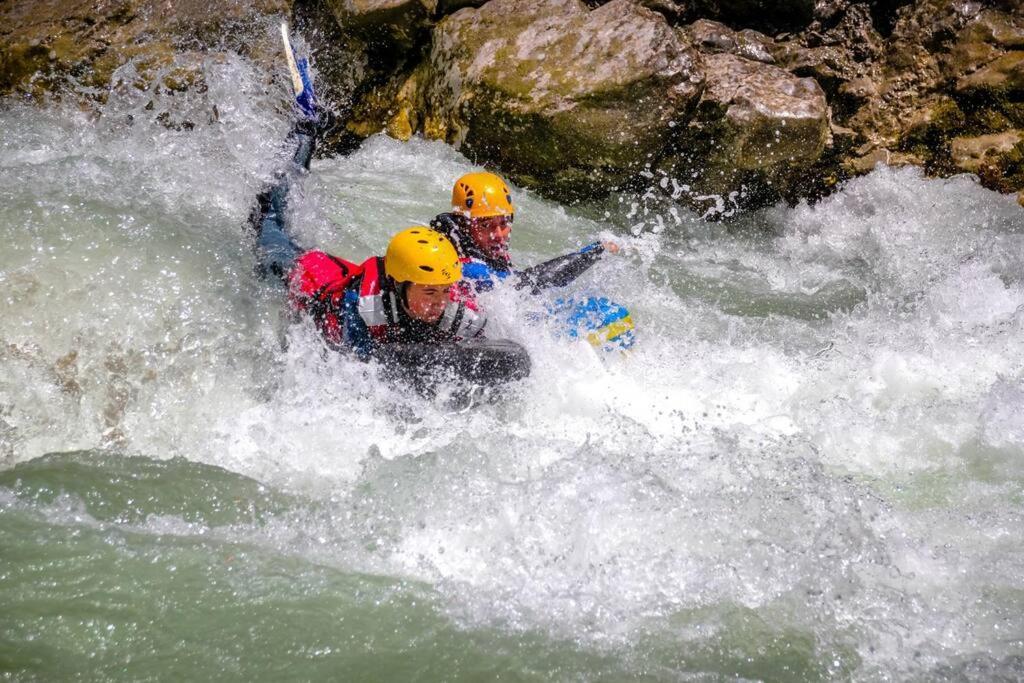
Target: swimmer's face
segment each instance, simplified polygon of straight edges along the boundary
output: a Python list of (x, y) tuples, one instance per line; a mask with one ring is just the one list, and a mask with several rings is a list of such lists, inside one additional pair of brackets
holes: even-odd
[(407, 284), (405, 292), (405, 308), (410, 317), (426, 323), (435, 323), (442, 315), (449, 300), (450, 285), (446, 286), (413, 284)]
[(508, 244), (512, 226), (510, 216), (494, 216), (492, 217), (470, 219), (470, 237), (477, 247), (490, 257), (501, 258), (506, 258), (508, 253)]

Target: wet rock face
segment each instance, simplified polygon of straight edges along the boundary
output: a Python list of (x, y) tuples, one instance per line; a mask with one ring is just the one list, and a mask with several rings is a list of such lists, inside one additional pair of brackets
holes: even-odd
[[(436, 26), (426, 67), (393, 83), (386, 130), (403, 136), (419, 131), (451, 141), (472, 156), (548, 193), (585, 196), (633, 181), (652, 170), (682, 179), (687, 190), (675, 199), (711, 194), (739, 196), (748, 205), (824, 194), (841, 179), (870, 171), (877, 162), (922, 165), (935, 175), (977, 171), (987, 187), (1012, 188), (1018, 176), (1011, 151), (979, 166), (953, 151), (954, 137), (975, 138), (1024, 128), (1021, 88), (1021, 16), (1015, 0), (982, 4), (941, 0), (820, 0), (812, 5), (791, 5), (795, 33), (779, 34), (779, 22), (743, 18), (746, 11), (777, 17), (771, 3), (685, 3), (662, 0), (605, 3), (593, 0), (590, 13), (582, 4), (491, 0), (478, 10), (454, 14)], [(628, 51), (631, 44), (644, 45), (644, 29), (660, 37), (675, 24), (680, 38), (648, 40), (650, 61), (673, 62), (672, 52), (687, 55), (687, 70), (699, 93), (678, 94), (671, 83)], [(567, 36), (595, 35), (587, 50), (575, 48)], [(601, 81), (617, 71), (630, 77)], [(622, 47), (608, 36), (628, 39)]]
[(814, 162), (821, 154), (829, 140), (829, 109), (823, 91), (814, 79), (796, 77), (781, 69), (731, 55), (710, 55), (706, 60), (707, 86), (701, 100), (702, 112), (695, 125), (707, 122), (720, 125), (728, 134), (719, 144), (722, 155), (732, 160), (737, 167), (746, 170), (768, 170), (784, 165)]
[(437, 9), (437, 0), (326, 0), (327, 5), (333, 13), (341, 27), (363, 33), (371, 40), (382, 40), (397, 49), (410, 49), (415, 45), (420, 35), (429, 30), (431, 17)]
[(996, 95), (1000, 94), (1015, 95), (1024, 92), (1024, 51), (1015, 51), (1000, 55), (972, 73), (959, 79), (956, 86), (957, 91), (961, 93), (986, 92)]
[(750, 30), (736, 31), (718, 22), (702, 19), (682, 28), (683, 32), (694, 45), (701, 51), (708, 54), (727, 53), (755, 61), (772, 64), (776, 61), (774, 54), (775, 46), (774, 41), (766, 35)]
[(493, 0), (477, 10), (462, 10), (444, 20), (435, 28), (428, 81), (425, 85), (425, 133), (451, 141), (477, 160), (495, 164), (523, 184), (544, 188), (549, 194), (570, 197), (592, 196), (633, 178), (644, 165), (662, 155), (670, 142), (668, 132), (678, 123), (685, 122), (704, 84), (701, 60), (683, 35), (671, 28), (662, 16), (626, 0), (615, 0), (592, 11), (576, 0)]
[[(929, 171), (942, 175), (960, 172), (977, 173), (986, 186), (1003, 192), (1021, 188), (1024, 179), (1019, 172), (1019, 153), (991, 146), (1003, 133), (1024, 127), (1024, 12), (982, 8), (976, 3), (947, 9), (932, 7), (935, 13), (927, 15), (917, 5), (897, 27), (913, 46), (899, 57), (911, 56), (909, 63), (889, 59), (890, 93), (898, 93), (888, 117), (876, 116), (879, 141), (910, 155), (909, 161), (924, 165)], [(922, 65), (916, 80), (907, 73), (911, 67)]]
[(953, 161), (958, 168), (978, 175), (986, 183), (1004, 192), (1011, 192), (1024, 185), (1024, 131), (1016, 130), (1009, 130), (1001, 133), (971, 137), (957, 137), (952, 140), (951, 149)]
[(50, 93), (70, 83), (100, 99), (113, 87), (203, 88), (204, 64), (233, 51), (267, 67), (268, 78), (284, 78), (275, 28), (281, 18), (293, 18), (297, 31), (309, 38), (322, 102), (331, 110), (323, 148), (346, 149), (378, 131), (403, 139), (416, 134), (447, 140), (479, 162), (561, 201), (594, 196), (622, 186), (670, 185), (673, 199), (698, 206), (707, 195), (732, 196), (737, 206), (821, 196), (842, 179), (870, 171), (876, 163), (921, 165), (932, 174), (976, 173), (987, 187), (1009, 192), (1024, 188), (1019, 135), (1024, 131), (1024, 0), (582, 0), (234, 0), (222, 3), (194, 0), (12, 0), (0, 4), (0, 93)]
[(659, 165), (670, 177), (687, 179), (691, 196), (726, 195), (742, 190), (734, 200), (740, 205), (774, 200), (785, 194), (790, 183), (800, 177), (796, 170), (808, 167), (818, 160), (830, 142), (829, 108), (823, 91), (813, 79), (797, 77), (779, 68), (728, 54), (713, 54), (705, 57), (706, 86), (694, 115), (677, 145), (679, 151)]
[[(803, 33), (776, 42), (772, 52), (776, 64), (798, 75), (811, 76), (825, 89), (833, 115), (833, 145), (829, 152), (841, 177), (868, 172), (876, 162), (923, 165), (931, 174), (946, 175), (980, 168), (953, 151), (953, 138), (977, 138), (1023, 127), (1020, 82), (1020, 50), (1023, 13), (1017, 0), (953, 3), (940, 0), (882, 3), (830, 0), (817, 3), (814, 21)], [(979, 174), (985, 185), (998, 190), (1013, 183), (1012, 163), (1003, 161), (981, 167), (988, 170)], [(1006, 169), (1011, 175), (1002, 178), (1000, 169)]]
[(141, 86), (157, 80), (172, 89), (202, 86), (202, 63), (219, 52), (234, 51), (269, 67), (277, 49), (273, 39), (272, 18), (290, 15), (292, 0), (250, 0), (246, 2), (211, 3), (205, 0), (181, 0), (171, 3), (155, 0), (12, 0), (0, 6), (0, 94), (19, 91), (38, 95), (58, 89), (71, 80), (86, 86), (101, 88), (119, 84), (110, 82), (116, 69), (133, 60), (138, 83), (124, 84)]

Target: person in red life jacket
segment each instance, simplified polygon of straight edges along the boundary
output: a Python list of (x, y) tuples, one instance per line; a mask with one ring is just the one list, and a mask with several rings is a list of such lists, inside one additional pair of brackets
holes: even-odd
[(295, 56), (285, 27), (281, 28), (294, 90), (297, 119), (287, 139), (295, 150), (288, 166), (277, 173), (271, 186), (259, 194), (249, 220), (259, 275), (287, 285), (292, 309), (310, 316), (330, 348), (351, 351), (363, 360), (376, 359), (411, 381), (415, 387), (429, 389), (429, 378), (438, 368), (457, 378), (480, 384), (497, 384), (526, 377), (530, 371), (530, 360), (523, 347), (508, 340), (485, 340), (481, 337), (486, 321), (472, 302), (459, 299), (453, 287), (461, 278), (461, 262), (449, 238), (426, 227), (411, 227), (392, 237), (384, 257), (372, 257), (358, 265), (319, 250), (303, 250), (292, 237), (287, 221), (287, 201), (292, 182), (310, 169), (320, 118), (307, 59)]
[(254, 233), (258, 273), (287, 283), (292, 307), (309, 314), (331, 348), (352, 350), (362, 359), (370, 358), (381, 344), (412, 343), (434, 344), (479, 338), (487, 321), (470, 302), (460, 300), (452, 291), (452, 285), (461, 279), (461, 262), (450, 239), (426, 227), (412, 227), (392, 237), (384, 257), (372, 257), (358, 265), (318, 250), (303, 250), (292, 237), (287, 222), (287, 204), (291, 183), (309, 170), (316, 143), (317, 117), (308, 113), (296, 122), (286, 141), (296, 149), (289, 164), (275, 176), (275, 183), (259, 195), (249, 222)]
[(499, 384), (529, 376), (531, 362), (522, 346), (507, 340), (485, 340), (482, 333), (487, 321), (472, 301), (459, 296), (453, 285), (460, 281), (462, 264), (450, 239), (428, 227), (411, 227), (392, 237), (384, 257), (373, 257), (357, 264), (318, 250), (304, 250), (292, 239), (286, 219), (290, 184), (307, 171), (315, 144), (315, 124), (300, 120), (288, 137), (296, 150), (287, 168), (277, 174), (275, 183), (259, 195), (249, 222), (254, 238), (258, 273), (268, 279), (286, 284), (293, 309), (310, 316), (330, 348), (351, 351), (362, 360), (380, 360), (390, 376), (404, 379), (424, 393), (432, 392), (432, 377), (439, 372), (477, 384)]
[(486, 323), (471, 302), (453, 300), (452, 286), (461, 279), (461, 265), (454, 247), (446, 237), (426, 227), (411, 227), (392, 237), (384, 257), (372, 257), (357, 265), (315, 249), (299, 255), (287, 275), (290, 299), (294, 308), (309, 314), (329, 345), (337, 349), (350, 349), (362, 358), (375, 357), (381, 344), (438, 344), (479, 338)]
[(529, 289), (534, 293), (553, 287), (562, 287), (568, 285), (593, 265), (605, 251), (616, 253), (620, 249), (614, 242), (594, 242), (575, 252), (558, 257), (526, 269), (517, 271), (513, 269), (508, 243), (515, 214), (511, 194), (506, 184), (500, 177), (488, 172), (478, 172), (464, 175), (455, 182), (452, 193), (452, 211), (436, 216), (430, 223), (431, 227), (449, 237), (458, 251), (463, 263), (463, 276), (472, 289), (467, 288), (466, 295), (492, 288), (496, 282), (512, 277), (517, 289)]

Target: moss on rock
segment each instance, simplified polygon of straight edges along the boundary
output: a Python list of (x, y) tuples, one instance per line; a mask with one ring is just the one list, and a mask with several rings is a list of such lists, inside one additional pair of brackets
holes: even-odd
[(88, 1), (14, 0), (0, 7), (0, 69), (0, 93), (21, 92), (39, 96), (55, 92), (60, 93), (69, 83), (95, 88), (101, 98), (117, 69), (130, 61), (136, 64), (139, 79), (135, 86), (142, 87), (159, 78), (163, 86), (176, 90), (200, 86), (203, 58), (233, 50), (267, 66), (278, 59), (280, 48), (270, 27), (273, 18), (291, 15), (291, 0), (252, 0), (236, 3), (211, 3), (205, 0), (180, 0), (171, 6), (160, 0), (123, 0), (100, 4)]
[(462, 9), (444, 20), (435, 29), (425, 101), (424, 132), (456, 144), (478, 161), (494, 163), (521, 182), (533, 182), (562, 197), (578, 197), (596, 195), (635, 176), (649, 162), (663, 154), (669, 144), (672, 125), (685, 121), (704, 80), (699, 59), (686, 39), (670, 27), (662, 16), (626, 0), (616, 0), (592, 11), (580, 2), (549, 0), (493, 0), (479, 9)]

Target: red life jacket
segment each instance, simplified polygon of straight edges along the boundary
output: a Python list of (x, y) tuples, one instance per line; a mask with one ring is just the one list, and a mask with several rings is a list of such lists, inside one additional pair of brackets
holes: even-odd
[(289, 299), (294, 309), (309, 313), (329, 343), (340, 344), (342, 339), (341, 312), (347, 287), (357, 277), (362, 274), (362, 266), (352, 263), (317, 250), (311, 250), (298, 257), (288, 275)]

